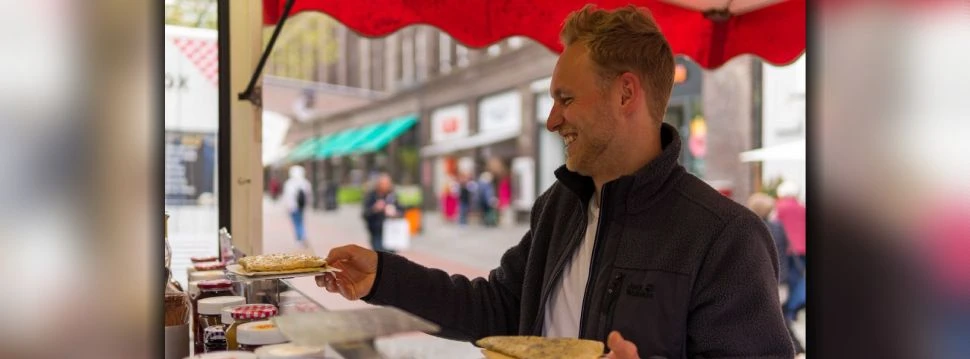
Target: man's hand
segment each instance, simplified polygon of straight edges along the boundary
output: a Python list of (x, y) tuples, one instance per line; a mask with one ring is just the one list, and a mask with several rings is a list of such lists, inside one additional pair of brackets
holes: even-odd
[(349, 300), (356, 300), (369, 294), (374, 284), (376, 277), (378, 254), (374, 251), (355, 245), (348, 245), (334, 248), (330, 251), (326, 259), (328, 264), (341, 270), (341, 272), (331, 272), (315, 277), (317, 285), (332, 293), (338, 293)]
[(384, 211), (385, 207), (386, 204), (384, 200), (377, 200), (374, 204), (372, 208), (375, 213), (378, 213)]
[(613, 359), (637, 359), (639, 358), (636, 345), (632, 342), (624, 339), (618, 331), (612, 331), (607, 338), (607, 345), (610, 351), (606, 356), (606, 358)]

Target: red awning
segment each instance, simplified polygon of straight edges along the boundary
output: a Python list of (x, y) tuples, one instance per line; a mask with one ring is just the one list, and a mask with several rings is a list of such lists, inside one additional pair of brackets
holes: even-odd
[[(806, 0), (709, 0), (697, 1), (675, 0), (635, 0), (631, 1), (609, 0), (371, 0), (360, 1), (339, 0), (295, 0), (292, 15), (304, 10), (324, 12), (363, 36), (381, 37), (413, 24), (428, 24), (443, 30), (462, 43), (473, 48), (485, 47), (507, 37), (519, 35), (531, 38), (557, 53), (563, 49), (558, 36), (562, 23), (568, 14), (588, 3), (597, 3), (601, 8), (611, 9), (632, 3), (650, 9), (671, 45), (674, 53), (687, 56), (705, 68), (716, 68), (737, 55), (753, 54), (772, 64), (786, 64), (792, 62), (806, 49)], [(286, 0), (264, 0), (264, 25), (274, 25), (282, 13)], [(720, 21), (699, 9), (728, 8), (733, 15)]]

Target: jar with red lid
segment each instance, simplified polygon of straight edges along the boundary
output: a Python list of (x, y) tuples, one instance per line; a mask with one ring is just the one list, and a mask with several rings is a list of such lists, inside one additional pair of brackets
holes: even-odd
[(238, 344), (238, 350), (253, 352), (264, 346), (287, 343), (288, 341), (276, 325), (267, 319), (262, 321), (255, 321), (240, 325), (237, 330), (236, 337)]
[(270, 304), (250, 304), (233, 307), (231, 312), (232, 322), (226, 330), (226, 341), (228, 350), (236, 350), (238, 347), (238, 329), (241, 325), (256, 321), (268, 319), (278, 314), (278, 308)]
[(218, 261), (218, 256), (214, 255), (209, 255), (205, 256), (199, 256), (191, 257), (190, 259), (193, 264), (199, 263), (210, 262)]
[(212, 261), (210, 262), (194, 263), (193, 268), (197, 271), (202, 271), (223, 270), (226, 268), (226, 263), (219, 261)]
[[(230, 296), (235, 296), (232, 282), (225, 279), (213, 280), (201, 281), (197, 283), (198, 290), (196, 294), (190, 298), (193, 311), (193, 331), (197, 336), (195, 341), (198, 352), (201, 352), (203, 342), (201, 339), (202, 332), (205, 328), (198, 325), (201, 315), (199, 305), (199, 301), (204, 299), (217, 297)], [(243, 302), (238, 304), (245, 304), (245, 299)]]

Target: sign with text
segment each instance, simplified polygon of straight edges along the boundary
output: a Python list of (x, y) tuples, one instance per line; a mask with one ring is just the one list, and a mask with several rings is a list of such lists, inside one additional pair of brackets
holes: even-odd
[(216, 152), (216, 135), (212, 133), (195, 133), (166, 131), (165, 136), (165, 205), (196, 205), (199, 196), (205, 193), (214, 194), (215, 182)]
[(480, 103), (478, 110), (478, 127), (479, 133), (506, 131), (510, 132), (521, 130), (522, 124), (522, 97), (518, 91), (511, 91), (484, 98)]
[(467, 105), (460, 104), (450, 106), (437, 109), (432, 112), (431, 119), (432, 128), (431, 139), (432, 144), (466, 137), (469, 135), (469, 110)]

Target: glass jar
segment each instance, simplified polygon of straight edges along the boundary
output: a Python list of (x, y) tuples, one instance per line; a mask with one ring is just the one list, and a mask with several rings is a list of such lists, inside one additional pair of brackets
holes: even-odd
[(243, 324), (239, 326), (236, 333), (236, 337), (238, 344), (238, 350), (252, 352), (264, 346), (287, 343), (287, 339), (283, 335), (281, 331), (270, 321), (265, 320), (263, 321), (256, 321)]
[(296, 345), (291, 343), (286, 344), (270, 345), (264, 346), (255, 351), (259, 359), (325, 359), (325, 347), (309, 347)]
[(213, 270), (209, 271), (195, 271), (188, 274), (188, 282), (198, 281), (213, 280), (222, 279), (226, 279), (225, 272), (222, 270)]
[(191, 257), (190, 259), (193, 264), (201, 263), (212, 262), (218, 261), (218, 256), (213, 255), (210, 255), (206, 256), (201, 256)]
[[(189, 290), (192, 309), (192, 314), (193, 322), (192, 331), (196, 336), (196, 341), (201, 353), (201, 334), (205, 327), (198, 327), (200, 312), (198, 302), (203, 299), (216, 297), (229, 296), (234, 296), (235, 294), (232, 289), (232, 282), (225, 279), (213, 280), (195, 282), (194, 286), (191, 281)], [(238, 304), (244, 304), (245, 302)]]
[(219, 351), (226, 351), (226, 346), (225, 329), (224, 325), (220, 324), (207, 327), (204, 330), (203, 338), (204, 344), (204, 352), (207, 353)]
[(200, 299), (198, 302), (198, 308), (199, 312), (194, 327), (195, 340), (194, 341), (195, 352), (200, 353), (204, 351), (204, 329), (210, 326), (221, 325), (221, 311), (224, 307), (245, 304), (245, 298), (237, 296), (219, 296)]
[(238, 350), (238, 328), (242, 325), (258, 320), (262, 320), (278, 315), (278, 310), (275, 306), (268, 304), (251, 304), (247, 305), (242, 305), (233, 307), (231, 313), (232, 322), (226, 331), (227, 344), (227, 348), (231, 350)]
[(193, 267), (197, 272), (208, 271), (217, 271), (215, 270), (221, 271), (226, 268), (226, 263), (219, 261), (210, 261), (212, 262), (194, 263)]

